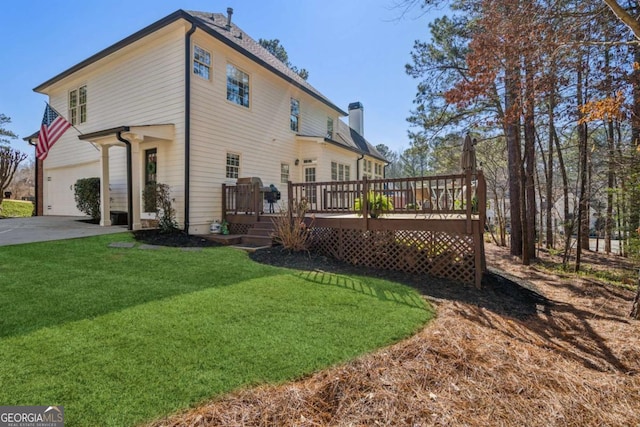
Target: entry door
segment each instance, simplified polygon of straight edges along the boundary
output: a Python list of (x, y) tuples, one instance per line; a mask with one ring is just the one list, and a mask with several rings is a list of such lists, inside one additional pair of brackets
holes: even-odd
[(309, 208), (314, 209), (316, 208), (317, 198), (317, 189), (315, 185), (310, 183), (316, 183), (316, 166), (304, 166), (304, 183), (306, 184), (308, 183), (312, 185), (305, 186), (305, 195), (307, 199), (309, 204)]

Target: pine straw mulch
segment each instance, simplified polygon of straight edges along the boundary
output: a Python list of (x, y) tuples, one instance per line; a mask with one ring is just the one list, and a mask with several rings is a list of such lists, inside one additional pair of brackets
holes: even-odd
[(437, 309), (438, 317), (413, 337), (345, 364), (331, 368), (290, 384), (258, 387), (239, 391), (180, 414), (156, 421), (153, 426), (353, 426), (397, 425), (506, 426), (623, 426), (640, 425), (640, 323), (628, 318), (633, 292), (588, 279), (559, 277), (537, 267), (523, 267), (510, 257), (507, 250), (488, 244), (487, 250), (488, 265), (514, 281), (490, 273), (482, 291), (436, 280), (422, 283), (418, 288)]

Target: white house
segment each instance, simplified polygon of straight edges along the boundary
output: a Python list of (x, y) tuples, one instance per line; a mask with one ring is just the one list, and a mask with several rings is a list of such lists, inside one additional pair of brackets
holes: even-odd
[(79, 178), (101, 177), (102, 226), (111, 226), (110, 211), (127, 211), (130, 229), (140, 229), (147, 214), (143, 213), (142, 190), (149, 181), (170, 185), (179, 225), (193, 235), (206, 233), (212, 220), (221, 217), (222, 183), (233, 184), (240, 177), (259, 176), (265, 185), (276, 184), (286, 200), (286, 182), (353, 180), (363, 177), (382, 178), (386, 161), (363, 137), (363, 108), (358, 102), (349, 105), (349, 127), (340, 119), (347, 114), (267, 51), (232, 22), (232, 11), (229, 7), (227, 15), (179, 10), (109, 47), (39, 85), (33, 90), (48, 96), (50, 105), (74, 124), (52, 148), (46, 160), (39, 165), (41, 175), (40, 208), (43, 215), (81, 215), (75, 204), (73, 186)]

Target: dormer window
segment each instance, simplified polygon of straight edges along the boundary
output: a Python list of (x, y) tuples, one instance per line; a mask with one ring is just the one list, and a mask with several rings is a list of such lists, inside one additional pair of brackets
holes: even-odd
[(333, 119), (330, 117), (328, 117), (327, 120), (327, 127), (326, 138), (331, 139), (333, 139), (334, 128), (333, 127)]

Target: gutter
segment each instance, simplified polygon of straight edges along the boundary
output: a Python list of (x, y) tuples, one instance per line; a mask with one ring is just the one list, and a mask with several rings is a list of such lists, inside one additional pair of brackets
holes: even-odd
[(184, 162), (185, 166), (184, 189), (184, 230), (187, 235), (189, 234), (190, 179), (190, 130), (191, 102), (190, 98), (191, 88), (191, 35), (195, 32), (197, 27), (195, 21), (185, 36), (185, 136), (185, 158)]
[(127, 174), (127, 191), (128, 213), (128, 230), (133, 230), (133, 202), (132, 179), (132, 155), (131, 143), (127, 140), (122, 137), (122, 130), (118, 130), (116, 134), (117, 139), (122, 142), (126, 145)]

